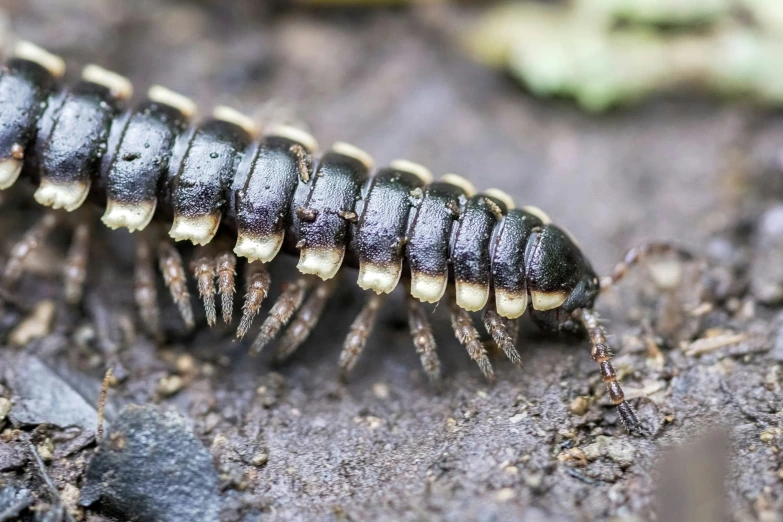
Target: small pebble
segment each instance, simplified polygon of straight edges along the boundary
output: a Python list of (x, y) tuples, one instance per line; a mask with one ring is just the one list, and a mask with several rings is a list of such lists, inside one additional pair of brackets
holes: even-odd
[(589, 400), (583, 396), (579, 396), (571, 401), (570, 406), (570, 411), (574, 414), (580, 416), (584, 415), (588, 411), (589, 405)]
[(4, 397), (0, 397), (0, 425), (2, 424), (10, 411), (12, 405), (10, 400)]
[(378, 382), (372, 385), (372, 391), (375, 397), (382, 400), (388, 399), (389, 395), (389, 388), (384, 382)]
[(515, 498), (517, 493), (511, 488), (502, 488), (495, 494), (495, 499), (500, 502), (506, 502)]
[(10, 332), (8, 339), (9, 343), (16, 346), (24, 346), (33, 340), (47, 336), (51, 331), (52, 324), (55, 312), (55, 305), (53, 300), (43, 300), (36, 304), (30, 315), (26, 318)]
[(166, 396), (170, 396), (176, 393), (182, 389), (184, 383), (182, 378), (178, 375), (170, 375), (160, 379), (157, 390), (160, 395)]

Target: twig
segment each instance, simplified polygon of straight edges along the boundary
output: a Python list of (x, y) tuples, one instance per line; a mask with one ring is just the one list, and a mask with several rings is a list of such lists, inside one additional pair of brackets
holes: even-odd
[(99, 445), (103, 437), (103, 433), (104, 413), (107, 395), (111, 379), (113, 375), (113, 366), (110, 366), (107, 370), (103, 379), (101, 391), (99, 397), (97, 413), (98, 413), (98, 421), (96, 435), (96, 443)]

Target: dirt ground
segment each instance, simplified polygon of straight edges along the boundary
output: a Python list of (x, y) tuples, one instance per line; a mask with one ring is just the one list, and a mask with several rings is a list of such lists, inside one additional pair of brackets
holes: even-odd
[[(473, 17), (475, 8), (443, 6), (392, 10), (307, 10), (248, 1), (156, 2), (149, 0), (0, 0), (18, 34), (66, 57), (72, 79), (83, 64), (95, 61), (132, 78), (139, 94), (154, 82), (193, 96), (205, 109), (222, 102), (259, 117), (281, 111), (307, 122), (324, 147), (339, 138), (371, 151), (379, 165), (401, 156), (427, 164), (437, 174), (456, 171), (472, 179), (479, 189), (500, 186), (520, 203), (538, 205), (575, 234), (601, 274), (607, 273), (628, 247), (647, 239), (671, 239), (695, 251), (701, 261), (683, 266), (683, 282), (675, 292), (656, 288), (647, 270), (640, 269), (598, 302), (611, 333), (624, 389), (651, 435), (635, 439), (623, 433), (584, 341), (546, 337), (525, 321), (521, 337), (522, 371), (495, 356), (498, 383), (490, 387), (451, 335), (445, 309), (436, 310), (434, 321), (446, 378), (439, 393), (429, 386), (410, 341), (400, 294), (389, 301), (364, 355), (346, 385), (337, 380), (336, 363), (344, 336), (361, 303), (352, 271), (315, 332), (291, 362), (281, 366), (246, 355), (247, 344), (233, 343), (228, 328), (185, 334), (170, 303), (163, 314), (169, 340), (159, 347), (134, 327), (127, 235), (104, 232), (83, 308), (59, 306), (51, 334), (25, 345), (0, 348), (0, 520), (258, 520), (764, 520), (783, 520), (782, 402), (783, 316), (777, 306), (783, 299), (783, 120), (741, 103), (725, 103), (682, 92), (603, 116), (585, 115), (566, 102), (535, 100), (510, 81), (470, 62), (453, 41)], [(42, 298), (61, 299), (56, 265), (24, 280), (18, 298), (5, 304), (0, 331), (4, 340)], [(103, 374), (113, 364), (117, 381), (108, 393), (106, 439), (95, 453), (96, 407)], [(12, 242), (34, 211), (12, 201), (2, 211), (4, 243)], [(289, 261), (276, 262), (274, 280), (279, 285), (293, 269)]]

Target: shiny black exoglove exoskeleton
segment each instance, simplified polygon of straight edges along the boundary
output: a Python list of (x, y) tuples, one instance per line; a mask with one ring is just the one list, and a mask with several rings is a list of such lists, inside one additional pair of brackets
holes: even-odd
[[(89, 197), (105, 209), (101, 220), (106, 226), (144, 232), (137, 234), (136, 299), (148, 330), (157, 330), (155, 275), (151, 267), (156, 253), (162, 274), (187, 324), (194, 324), (185, 269), (171, 239), (200, 245), (190, 264), (211, 325), (216, 321), (216, 295), (220, 295), (224, 320), (231, 321), (237, 258), (246, 258), (246, 295), (238, 335), (245, 336), (271, 284), (266, 265), (282, 250), (298, 255), (301, 277), (285, 284), (251, 348), (257, 352), (291, 322), (278, 344), (278, 357), (288, 356), (306, 338), (326, 305), (337, 272), (344, 263), (358, 268), (358, 286), (372, 292), (351, 328), (339, 361), (344, 373), (353, 367), (366, 342), (384, 295), (395, 289), (402, 277), (408, 291), (408, 311), (413, 340), (429, 378), (437, 382), (440, 371), (433, 335), (421, 302), (435, 303), (448, 296), (454, 332), (490, 381), (494, 374), (484, 346), (468, 312), (484, 311), (484, 324), (497, 345), (518, 365), (521, 361), (515, 346), (516, 321), (531, 304), (533, 320), (547, 329), (587, 331), (593, 343), (593, 356), (626, 428), (637, 433), (640, 427), (617, 382), (605, 336), (592, 311), (601, 286), (597, 275), (571, 236), (535, 207), (516, 208), (510, 196), (493, 188), (478, 195), (466, 179), (449, 173), (434, 183), (427, 168), (401, 159), (372, 174), (372, 157), (352, 145), (340, 142), (316, 159), (316, 139), (291, 125), (275, 125), (260, 137), (250, 119), (224, 106), (196, 126), (189, 123), (196, 109), (189, 99), (159, 86), (150, 88), (146, 101), (126, 110), (132, 89), (127, 79), (96, 66), (85, 67), (81, 81), (69, 89), (59, 85), (65, 69), (60, 58), (22, 41), (0, 74), (0, 189), (9, 189), (22, 174), (36, 182), (35, 201), (50, 208), (76, 212)], [(87, 271), (90, 222), (83, 217), (76, 220), (75, 240), (65, 262), (66, 296), (78, 302)], [(50, 211), (12, 249), (5, 271), (6, 283), (20, 277), (26, 256), (52, 229), (65, 223), (63, 215)], [(171, 223), (167, 238), (159, 232), (165, 223)]]

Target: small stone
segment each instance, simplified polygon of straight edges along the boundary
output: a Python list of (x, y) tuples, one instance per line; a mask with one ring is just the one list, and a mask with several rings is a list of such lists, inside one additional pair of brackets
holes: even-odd
[(577, 448), (572, 448), (560, 453), (557, 457), (559, 461), (581, 467), (587, 465), (587, 459), (585, 453), (581, 449)]
[(46, 438), (43, 442), (36, 446), (37, 451), (42, 460), (47, 461), (51, 461), (54, 457), (54, 446), (50, 438)]
[(506, 502), (515, 498), (517, 493), (511, 488), (503, 488), (499, 489), (495, 495), (495, 499), (499, 502)]
[(182, 375), (192, 375), (196, 373), (196, 362), (193, 356), (186, 354), (177, 356), (176, 363), (177, 372)]
[(622, 467), (630, 466), (635, 461), (635, 451), (634, 446), (626, 442), (616, 440), (607, 446), (607, 456)]
[(68, 483), (64, 487), (60, 492), (60, 498), (63, 504), (71, 515), (73, 517), (79, 520), (83, 518), (83, 510), (79, 507), (80, 491), (75, 485)]
[(589, 406), (589, 400), (583, 396), (579, 396), (571, 401), (570, 405), (570, 409), (571, 413), (577, 415), (581, 416), (585, 414), (588, 410)]
[(768, 428), (761, 433), (759, 438), (763, 442), (769, 442), (779, 437), (783, 434), (783, 429), (775, 427), (771, 428)]
[(524, 420), (528, 416), (527, 412), (523, 412), (515, 415), (509, 418), (509, 423), (513, 424), (517, 424)]
[(259, 467), (265, 465), (268, 461), (268, 457), (267, 453), (259, 453), (255, 455), (254, 455), (251, 461), (252, 465)]
[(182, 378), (178, 375), (170, 375), (160, 379), (157, 389), (158, 393), (163, 396), (170, 396), (176, 393), (182, 389), (184, 383)]
[(390, 394), (389, 388), (385, 383), (381, 382), (376, 382), (378, 383), (373, 384), (372, 389), (373, 395), (377, 398), (383, 400), (388, 399)]
[(32, 341), (46, 336), (50, 334), (55, 312), (55, 305), (53, 300), (43, 300), (36, 304), (30, 315), (26, 318), (10, 332), (8, 339), (9, 343), (16, 346), (24, 346)]
[(12, 405), (10, 400), (4, 397), (0, 397), (0, 424), (1, 426), (10, 411)]
[(517, 475), (519, 470), (517, 466), (508, 466), (504, 468), (504, 472), (507, 474), (512, 475)]
[(539, 472), (529, 472), (524, 474), (524, 480), (526, 485), (531, 488), (536, 489), (540, 487), (542, 483), (543, 479), (543, 474)]

